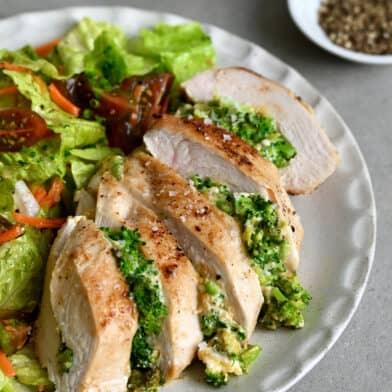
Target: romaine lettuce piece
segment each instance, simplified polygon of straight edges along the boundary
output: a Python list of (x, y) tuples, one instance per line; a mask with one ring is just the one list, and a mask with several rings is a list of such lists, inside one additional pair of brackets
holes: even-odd
[(104, 32), (108, 32), (112, 38), (115, 45), (122, 48), (126, 46), (126, 38), (124, 32), (118, 27), (112, 24), (105, 22), (97, 22), (87, 18), (83, 18), (79, 23), (66, 34), (58, 46), (58, 52), (64, 66), (65, 73), (73, 75), (84, 71), (84, 66), (85, 56), (93, 50), (96, 38)]
[(132, 75), (143, 75), (153, 70), (157, 65), (154, 61), (140, 57), (126, 52), (126, 42), (117, 43), (115, 39), (110, 32), (104, 31), (95, 40), (93, 50), (86, 55), (84, 62), (84, 68), (86, 73), (95, 86), (97, 83), (100, 87), (108, 89), (113, 85), (117, 85), (125, 78)]
[(67, 75), (60, 75), (57, 68), (53, 64), (47, 60), (41, 57), (37, 56), (34, 50), (31, 46), (25, 46), (20, 49), (13, 51), (5, 50), (7, 49), (0, 50), (0, 61), (5, 61), (10, 63), (19, 65), (29, 69), (35, 72), (39, 72), (48, 77), (54, 79), (64, 79), (68, 77)]
[(210, 38), (203, 30), (200, 24), (196, 23), (189, 23), (177, 25), (170, 25), (163, 23), (159, 23), (152, 29), (141, 29), (140, 36), (135, 38), (130, 41), (130, 51), (135, 54), (147, 57), (159, 62), (163, 70), (166, 70), (174, 73), (176, 77), (176, 82), (181, 82), (191, 77), (196, 73), (213, 67), (215, 63), (215, 59), (216, 55)]
[(13, 71), (4, 71), (13, 81), (17, 86), (19, 91), (27, 98), (31, 100), (31, 109), (42, 117), (46, 122), (49, 128), (55, 132), (61, 134), (62, 147), (66, 149), (92, 145), (98, 143), (106, 143), (105, 128), (97, 122), (76, 118), (65, 112), (56, 105), (50, 98), (49, 94), (41, 90), (40, 86), (30, 74)]
[[(60, 139), (52, 139), (44, 140), (31, 147), (22, 148), (19, 152), (0, 153), (0, 171), (4, 177), (14, 180), (22, 179), (31, 182), (42, 183), (56, 175), (63, 177), (66, 171), (66, 167), (64, 158), (60, 151)], [(2, 203), (1, 200), (3, 196), (0, 196), (0, 211)]]
[[(14, 186), (13, 182), (8, 179), (4, 177), (0, 176), (0, 215), (2, 215), (8, 219), (10, 218), (10, 214), (14, 209), (14, 201), (13, 196)], [(2, 171), (1, 164), (0, 167), (0, 174)]]
[(48, 378), (47, 373), (40, 365), (31, 347), (27, 345), (25, 347), (9, 357), (10, 360), (16, 372), (16, 380), (21, 383), (25, 385), (37, 386), (41, 385), (46, 386), (52, 385)]
[(48, 255), (51, 235), (50, 231), (42, 231), (30, 227), (26, 227), (25, 232), (22, 236), (12, 241), (6, 243), (0, 246), (0, 310), (15, 311), (21, 310), (28, 311), (32, 311), (39, 301), (42, 283), (44, 266)]

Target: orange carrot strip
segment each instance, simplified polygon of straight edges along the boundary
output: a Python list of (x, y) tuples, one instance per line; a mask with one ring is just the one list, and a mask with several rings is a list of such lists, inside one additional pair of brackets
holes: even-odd
[(41, 90), (41, 91), (45, 93), (47, 91), (47, 87), (44, 81), (37, 75), (27, 68), (19, 65), (13, 64), (11, 64), (7, 62), (4, 62), (0, 63), (0, 69), (4, 69), (14, 71), (26, 73), (30, 74), (40, 86)]
[(25, 232), (24, 231), (23, 227), (19, 226), (13, 226), (13, 227), (6, 231), (0, 234), (0, 245), (13, 240), (17, 238), (23, 234)]
[(39, 202), (40, 206), (46, 205), (50, 208), (59, 203), (61, 199), (61, 194), (64, 188), (64, 184), (60, 178), (61, 177), (55, 177), (55, 178), (49, 191)]
[(41, 202), (44, 200), (47, 195), (46, 189), (42, 186), (39, 186), (32, 190), (33, 195), (37, 201), (40, 206), (42, 206)]
[(80, 113), (80, 109), (71, 102), (65, 97), (64, 97), (56, 86), (52, 83), (51, 83), (49, 87), (49, 91), (52, 99), (60, 108), (72, 115), (76, 117), (78, 117)]
[(14, 377), (16, 374), (16, 372), (12, 364), (3, 351), (0, 351), (0, 368), (5, 375), (5, 376), (10, 377)]
[(59, 38), (58, 38), (51, 41), (36, 48), (35, 49), (36, 54), (40, 56), (44, 56), (50, 53), (50, 52), (54, 47), (60, 43), (61, 39)]
[(18, 93), (18, 90), (16, 86), (11, 86), (4, 88), (0, 89), (0, 96), (3, 95), (13, 95)]
[(65, 223), (66, 219), (67, 218), (47, 218), (33, 217), (29, 216), (16, 212), (15, 211), (13, 215), (16, 222), (28, 225), (36, 228), (43, 229), (55, 229), (59, 228)]
[(37, 83), (39, 84), (40, 88), (43, 93), (47, 93), (47, 86), (45, 82), (37, 75), (33, 73), (32, 72), (32, 76)]

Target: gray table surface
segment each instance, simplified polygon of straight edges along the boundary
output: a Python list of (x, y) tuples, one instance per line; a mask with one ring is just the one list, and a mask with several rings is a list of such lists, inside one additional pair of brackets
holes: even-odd
[(378, 233), (375, 263), (363, 300), (351, 323), (334, 347), (318, 365), (302, 380), (289, 391), (294, 392), (387, 392), (392, 391), (392, 306), (391, 302), (392, 280), (391, 256), (392, 250), (392, 174), (392, 66), (380, 67), (353, 64), (332, 56), (315, 46), (300, 33), (290, 19), (285, 0), (155, 0), (103, 1), (85, 0), (81, 2), (76, 0), (0, 0), (0, 18), (28, 11), (76, 5), (127, 5), (148, 9), (172, 12), (205, 22), (217, 25), (254, 42), (262, 46), (298, 70), (330, 100), (351, 128), (360, 146), (369, 167), (373, 183), (378, 211)]

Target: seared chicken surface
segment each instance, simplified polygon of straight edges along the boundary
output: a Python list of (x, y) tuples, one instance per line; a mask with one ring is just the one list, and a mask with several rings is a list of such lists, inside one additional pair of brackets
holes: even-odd
[(149, 132), (145, 134), (144, 139), (147, 148), (153, 156), (165, 163), (181, 174), (185, 178), (189, 178), (196, 174), (202, 177), (208, 177), (220, 183), (225, 183), (233, 192), (257, 193), (279, 205), (279, 215), (282, 221), (287, 222), (284, 233), (291, 246), (290, 254), (286, 262), (289, 271), (295, 271), (298, 267), (300, 246), (303, 236), (303, 229), (298, 216), (287, 194), (281, 185), (277, 168), (271, 163), (260, 156), (257, 151), (235, 135), (228, 136), (227, 131), (213, 125), (207, 124), (202, 120), (189, 120), (167, 115), (156, 122)]
[(115, 179), (110, 173), (105, 173), (98, 188), (96, 218), (97, 225), (117, 228), (124, 226), (133, 230), (137, 228), (144, 243), (142, 250), (146, 257), (153, 260), (159, 271), (168, 313), (163, 324), (162, 331), (158, 339), (158, 346), (161, 353), (160, 364), (162, 368), (165, 381), (178, 378), (183, 370), (189, 365), (194, 357), (199, 343), (202, 339), (197, 308), (198, 304), (198, 276), (189, 260), (185, 255), (174, 238), (163, 223), (151, 210), (147, 208), (122, 186), (121, 182)]
[(196, 266), (199, 271), (203, 271), (217, 279), (222, 279), (228, 296), (228, 304), (237, 321), (244, 327), (249, 336), (253, 332), (263, 300), (262, 293), (257, 276), (250, 266), (250, 262), (242, 244), (239, 226), (236, 221), (219, 210), (197, 191), (184, 179), (172, 169), (145, 153), (138, 151), (125, 160), (123, 183), (132, 194), (160, 216), (174, 235), (186, 254)]
[[(128, 287), (117, 267), (110, 245), (100, 230), (90, 221), (83, 217), (70, 218), (60, 232), (53, 247), (48, 266), (43, 300), (37, 325), (36, 340), (37, 351), (42, 365), (46, 367), (59, 392), (81, 391), (126, 392), (130, 371), (129, 359), (132, 339), (137, 327), (137, 317), (134, 303), (129, 298)], [(61, 372), (56, 357), (59, 351), (61, 342), (72, 351), (73, 361), (69, 371)]]
[(231, 67), (206, 71), (183, 83), (182, 87), (191, 100), (205, 102), (215, 98), (216, 96), (232, 100), (240, 104), (251, 106), (258, 112), (264, 115), (272, 117), (276, 122), (279, 130), (295, 148), (297, 152), (296, 157), (291, 160), (289, 166), (280, 170), (283, 185), (288, 192), (295, 194), (309, 193), (313, 191), (322, 183), (336, 170), (339, 159), (336, 149), (314, 115), (311, 107), (307, 105), (291, 91), (280, 85), (248, 69), (237, 67)]

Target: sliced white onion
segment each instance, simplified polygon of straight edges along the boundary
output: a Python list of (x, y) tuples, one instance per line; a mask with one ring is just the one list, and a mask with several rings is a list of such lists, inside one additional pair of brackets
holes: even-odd
[(17, 209), (23, 214), (30, 216), (36, 216), (40, 210), (40, 206), (32, 193), (24, 181), (20, 180), (15, 183), (14, 203)]

